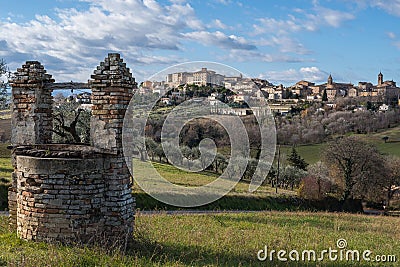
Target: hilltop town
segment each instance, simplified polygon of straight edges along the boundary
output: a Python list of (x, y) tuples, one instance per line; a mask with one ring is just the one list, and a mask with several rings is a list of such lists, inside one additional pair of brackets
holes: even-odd
[[(187, 88), (191, 86), (204, 87), (222, 87), (235, 92), (229, 97), (229, 101), (236, 103), (245, 102), (251, 99), (261, 101), (267, 100), (270, 105), (271, 109), (283, 114), (289, 110), (288, 104), (292, 105), (300, 101), (319, 102), (333, 103), (338, 99), (346, 97), (355, 98), (360, 97), (371, 103), (375, 103), (381, 105), (383, 110), (387, 109), (391, 106), (397, 106), (400, 104), (399, 100), (400, 90), (395, 81), (385, 81), (382, 72), (378, 74), (377, 85), (370, 82), (361, 81), (356, 85), (349, 83), (343, 83), (335, 82), (333, 77), (330, 74), (326, 83), (320, 84), (302, 80), (291, 86), (275, 85), (266, 80), (257, 78), (245, 78), (241, 75), (233, 77), (225, 76), (203, 67), (201, 70), (194, 72), (180, 72), (168, 74), (165, 81), (145, 81), (140, 84), (139, 93), (156, 93), (163, 95), (172, 90), (173, 92), (161, 100), (167, 104), (173, 99), (182, 98)], [(215, 92), (209, 95), (210, 100), (217, 99), (219, 95)]]

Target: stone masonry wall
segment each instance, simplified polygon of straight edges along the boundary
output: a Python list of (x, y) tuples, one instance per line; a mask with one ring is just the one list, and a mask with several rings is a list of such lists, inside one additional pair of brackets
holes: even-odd
[(131, 193), (131, 177), (123, 155), (122, 142), (122, 131), (124, 115), (136, 86), (135, 80), (119, 54), (110, 54), (96, 69), (89, 82), (92, 90), (91, 147), (78, 147), (78, 149), (85, 149), (86, 153), (76, 153), (77, 146), (62, 146), (62, 151), (54, 151), (54, 145), (41, 145), (51, 143), (52, 115), (52, 103), (51, 92), (46, 86), (54, 82), (38, 61), (28, 61), (17, 72), (13, 85), (13, 144), (15, 148), (13, 153), (14, 179), (9, 195), (10, 218), (11, 224), (15, 226), (19, 237), (30, 240), (55, 240), (63, 242), (77, 241), (88, 243), (100, 238), (114, 242), (124, 240), (131, 236), (133, 230), (135, 202)]
[(51, 143), (52, 139), (52, 106), (53, 102), (52, 95), (52, 90), (46, 89), (46, 85), (50, 84), (54, 82), (51, 75), (47, 74), (43, 66), (38, 61), (27, 61), (22, 67), (17, 69), (14, 80), (11, 81), (12, 91), (12, 143), (25, 145), (32, 144), (42, 144)]
[(101, 174), (110, 167), (107, 159), (102, 157), (91, 159), (40, 158), (25, 156), (17, 156), (17, 176), (18, 180), (17, 189), (17, 204), (18, 208), (17, 221), (17, 233), (22, 239), (43, 241), (50, 240), (56, 240), (62, 242), (82, 242), (87, 243), (91, 240), (96, 241), (104, 236), (104, 225), (107, 218), (103, 214), (105, 210), (104, 203), (104, 196), (106, 189), (105, 177)]
[(97, 68), (89, 81), (92, 89), (92, 100), (91, 139), (94, 147), (109, 151), (116, 155), (110, 158), (111, 168), (104, 173), (108, 190), (106, 194), (106, 198), (105, 207), (107, 207), (106, 215), (111, 219), (106, 222), (107, 227), (112, 231), (120, 232), (125, 231), (124, 226), (133, 224), (134, 216), (134, 200), (131, 194), (131, 189), (132, 183), (130, 177), (130, 173), (123, 156), (122, 143), (122, 131), (124, 116), (133, 95), (133, 91), (136, 87), (136, 82), (126, 65), (120, 57), (120, 54), (109, 54)]
[(123, 121), (126, 110), (133, 95), (133, 89), (136, 88), (136, 82), (126, 65), (118, 54), (109, 54), (107, 58), (98, 66), (91, 78), (90, 83), (92, 90), (92, 104), (91, 133), (93, 146), (113, 151), (119, 154), (122, 152), (122, 131)]
[[(14, 80), (11, 81), (12, 91), (12, 137), (11, 142), (15, 145), (25, 145), (50, 143), (52, 139), (52, 134), (51, 130), (53, 126), (52, 121), (52, 90), (46, 89), (45, 86), (54, 82), (51, 75), (47, 74), (43, 66), (38, 61), (27, 61), (22, 67), (17, 69)], [(12, 177), (12, 185), (9, 189), (9, 200), (10, 224), (16, 228), (16, 215), (17, 211), (16, 198), (16, 193), (17, 177), (16, 172), (17, 168), (15, 155), (12, 156), (12, 163), (14, 170)]]

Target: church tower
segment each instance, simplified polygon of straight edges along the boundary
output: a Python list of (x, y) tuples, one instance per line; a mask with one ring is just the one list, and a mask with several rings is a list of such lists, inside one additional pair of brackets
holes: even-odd
[(378, 76), (378, 85), (382, 85), (383, 83), (383, 74), (380, 72)]
[(331, 75), (331, 73), (328, 78), (328, 83), (326, 84), (330, 85), (333, 85), (333, 79)]

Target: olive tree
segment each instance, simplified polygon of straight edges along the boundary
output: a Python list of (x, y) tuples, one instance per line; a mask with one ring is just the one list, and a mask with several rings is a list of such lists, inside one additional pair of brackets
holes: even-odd
[(0, 59), (0, 109), (5, 109), (7, 106), (7, 99), (8, 101), (7, 92), (8, 83), (7, 79), (11, 77), (11, 73), (8, 69), (6, 62), (5, 63), (4, 59)]

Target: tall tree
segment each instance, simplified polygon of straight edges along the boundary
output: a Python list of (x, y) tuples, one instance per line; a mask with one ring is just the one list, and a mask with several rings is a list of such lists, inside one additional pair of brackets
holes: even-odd
[(381, 185), (383, 175), (381, 173), (385, 170), (384, 161), (377, 148), (355, 136), (350, 136), (348, 137), (340, 137), (328, 143), (327, 147), (323, 155), (323, 160), (329, 170), (331, 178), (332, 176), (342, 188), (342, 200), (345, 201), (355, 199), (364, 199), (375, 200), (375, 197), (382, 193), (382, 189)]
[(291, 190), (294, 190), (294, 187), (298, 187), (300, 183), (301, 180), (306, 176), (307, 172), (294, 166), (288, 165), (283, 170), (280, 181), (282, 185), (285, 189), (291, 188)]
[(292, 146), (292, 150), (290, 155), (288, 156), (287, 160), (291, 166), (292, 166), (305, 171), (307, 170), (308, 163), (299, 155), (295, 147), (296, 146)]
[(385, 181), (384, 189), (384, 193), (386, 193), (386, 206), (390, 208), (391, 201), (395, 193), (400, 191), (400, 158), (392, 156), (391, 156), (386, 159), (387, 173), (387, 178)]
[(307, 198), (316, 199), (323, 199), (326, 194), (330, 189), (332, 184), (330, 178), (329, 174), (329, 170), (323, 162), (319, 161), (319, 162), (313, 164), (308, 167), (308, 176), (303, 179), (300, 194), (301, 195)]
[(323, 102), (327, 102), (328, 100), (327, 92), (326, 87), (323, 92), (322, 99)]
[[(152, 161), (154, 161), (154, 157), (156, 156), (156, 152), (158, 144), (152, 138), (148, 138), (148, 136), (145, 140), (146, 149), (148, 154), (151, 158)], [(161, 160), (160, 161), (161, 163)]]

